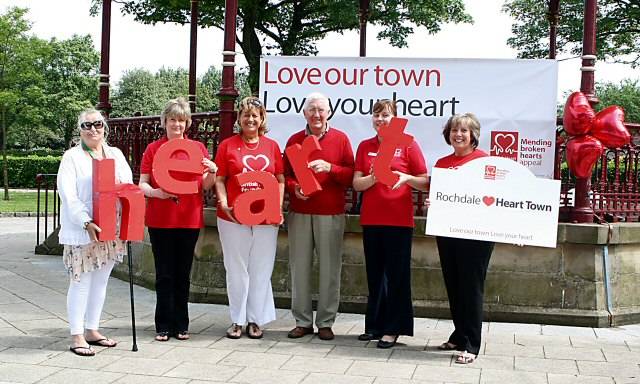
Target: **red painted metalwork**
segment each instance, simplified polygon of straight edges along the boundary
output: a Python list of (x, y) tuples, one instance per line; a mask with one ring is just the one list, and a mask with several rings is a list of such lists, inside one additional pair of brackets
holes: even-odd
[(112, 107), (109, 101), (109, 66), (110, 44), (111, 9), (111, 0), (103, 0), (102, 15), (102, 24), (101, 47), (100, 65), (99, 86), (99, 102), (96, 107), (99, 110), (103, 111), (104, 115), (108, 117)]
[(189, 93), (188, 97), (191, 111), (192, 113), (196, 112), (196, 70), (197, 48), (198, 14), (198, 0), (191, 0), (190, 39), (190, 52), (189, 75)]
[[(627, 123), (625, 125), (632, 135), (633, 139), (631, 144), (618, 149), (607, 149), (595, 165), (592, 177), (588, 180), (591, 186), (590, 192), (586, 194), (586, 204), (592, 207), (594, 215), (598, 221), (606, 221), (610, 222), (627, 221), (637, 222), (640, 218), (640, 124)], [(565, 143), (557, 144), (556, 155), (556, 167), (555, 174), (560, 176), (561, 182), (561, 201), (560, 222), (574, 221), (574, 198), (578, 192), (579, 183), (586, 179), (576, 179), (566, 167), (566, 150)], [(575, 205), (579, 204), (575, 200)]]
[(556, 59), (557, 43), (557, 28), (559, 20), (559, 4), (560, 0), (549, 0), (549, 8), (547, 16), (550, 26), (549, 34), (550, 40), (549, 59)]
[(235, 62), (236, 30), (237, 0), (226, 0), (225, 5), (224, 52), (223, 53), (222, 86), (218, 94), (220, 101), (220, 140), (230, 137), (233, 133), (233, 128), (235, 121), (235, 101), (238, 96), (238, 92), (235, 86), (235, 76), (234, 72)]
[(360, 47), (359, 56), (362, 57), (366, 57), (366, 38), (367, 26), (369, 11), (370, 0), (359, 0), (359, 27)]
[[(581, 73), (581, 92), (585, 94), (593, 107), (598, 101), (595, 95), (595, 87), (594, 80), (595, 76), (596, 32), (596, 24), (597, 0), (585, 0), (584, 17), (583, 44), (583, 51)], [(591, 190), (591, 180), (579, 178), (575, 182), (575, 205), (571, 211), (570, 216), (570, 221), (580, 223), (591, 223), (594, 219), (594, 210), (590, 203), (589, 194)]]

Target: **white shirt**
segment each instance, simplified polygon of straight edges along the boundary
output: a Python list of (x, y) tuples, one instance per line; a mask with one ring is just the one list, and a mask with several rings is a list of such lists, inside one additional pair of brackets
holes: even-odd
[[(80, 144), (64, 152), (57, 175), (57, 186), (61, 201), (59, 243), (70, 245), (82, 245), (91, 243), (88, 233), (83, 227), (84, 223), (92, 220), (93, 215), (92, 166), (92, 158), (86, 154)], [(106, 158), (115, 158), (115, 169), (116, 183), (132, 183), (132, 172), (122, 152), (117, 148), (103, 144), (104, 151)]]

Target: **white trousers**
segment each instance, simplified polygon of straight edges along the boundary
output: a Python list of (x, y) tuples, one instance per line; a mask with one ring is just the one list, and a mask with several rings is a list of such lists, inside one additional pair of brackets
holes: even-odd
[(275, 309), (271, 281), (271, 277), (275, 260), (278, 230), (278, 226), (268, 225), (261, 225), (249, 226), (238, 224), (218, 218), (217, 223), (223, 254), (224, 264), (226, 271), (226, 279), (231, 321), (240, 325), (252, 322), (261, 326), (276, 319)]
[(69, 325), (71, 335), (80, 335), (84, 334), (85, 329), (98, 330), (102, 310), (106, 294), (108, 280), (115, 263), (114, 261), (110, 261), (99, 269), (90, 272), (82, 273), (79, 281), (75, 281), (71, 277), (67, 297), (67, 308)]

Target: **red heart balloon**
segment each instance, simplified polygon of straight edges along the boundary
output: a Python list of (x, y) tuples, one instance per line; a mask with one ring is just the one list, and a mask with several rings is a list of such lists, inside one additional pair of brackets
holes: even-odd
[(595, 114), (585, 95), (581, 92), (573, 92), (568, 98), (564, 107), (563, 122), (563, 128), (569, 135), (576, 136), (586, 134), (590, 129), (594, 119)]
[(603, 145), (599, 140), (589, 135), (585, 135), (573, 138), (567, 143), (567, 160), (569, 168), (576, 177), (581, 178), (590, 178), (594, 165), (603, 152)]
[(618, 106), (609, 106), (596, 114), (593, 126), (590, 133), (591, 135), (600, 140), (603, 145), (609, 148), (618, 148), (630, 143), (631, 136), (624, 124), (624, 110)]

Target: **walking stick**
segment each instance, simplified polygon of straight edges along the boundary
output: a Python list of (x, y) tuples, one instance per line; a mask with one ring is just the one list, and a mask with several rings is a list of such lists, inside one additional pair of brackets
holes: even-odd
[(133, 343), (132, 346), (132, 351), (137, 352), (138, 350), (136, 336), (135, 316), (134, 301), (133, 281), (132, 262), (132, 257), (131, 242), (127, 241), (128, 264), (129, 272), (130, 299), (131, 312), (132, 334)]

